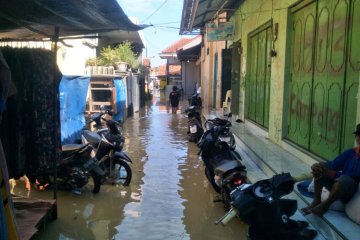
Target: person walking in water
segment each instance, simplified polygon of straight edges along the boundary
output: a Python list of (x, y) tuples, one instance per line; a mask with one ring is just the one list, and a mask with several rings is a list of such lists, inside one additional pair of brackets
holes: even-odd
[(175, 86), (173, 86), (173, 90), (169, 95), (169, 107), (170, 105), (172, 109), (172, 113), (175, 114), (176, 114), (176, 110), (177, 111), (180, 99), (180, 94), (177, 90), (179, 89)]

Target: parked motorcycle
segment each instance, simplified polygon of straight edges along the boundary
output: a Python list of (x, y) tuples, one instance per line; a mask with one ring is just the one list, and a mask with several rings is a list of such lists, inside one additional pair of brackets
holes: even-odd
[(281, 197), (288, 194), (293, 191), (294, 180), (289, 173), (284, 173), (273, 176), (272, 178), (259, 181), (253, 184), (249, 184), (238, 187), (231, 194), (231, 210), (215, 223), (220, 223), (224, 225), (236, 216), (249, 225), (248, 234), (248, 239), (254, 240), (277, 239), (284, 239), (307, 240), (313, 239), (316, 235), (316, 231), (308, 228), (308, 223), (303, 221), (296, 221), (290, 218), (295, 212), (297, 208), (297, 201), (290, 199), (282, 199)]
[(217, 118), (211, 119), (207, 119), (205, 122), (204, 127), (205, 125), (205, 130), (210, 130), (210, 129), (215, 127), (216, 126), (227, 126), (219, 136), (220, 141), (224, 141), (225, 142), (229, 145), (231, 149), (235, 149), (236, 145), (235, 137), (234, 136), (232, 132), (230, 131), (231, 123), (228, 119), (229, 118), (233, 115), (231, 113), (223, 115), (228, 118), (226, 119)]
[(92, 178), (92, 193), (98, 193), (101, 186), (101, 180), (104, 174), (103, 170), (98, 166), (95, 160), (90, 156), (92, 149), (91, 145), (85, 144), (86, 145), (78, 144), (62, 145), (61, 160), (57, 165), (56, 168), (52, 167), (40, 167), (35, 174), (27, 174), (31, 182), (36, 183), (36, 187), (42, 190), (52, 188), (56, 182), (58, 188), (64, 190), (69, 190), (77, 193), (81, 193), (83, 187), (88, 183), (90, 178)]
[[(104, 125), (102, 122), (103, 116), (106, 115), (112, 116), (113, 114), (114, 113), (110, 110), (104, 107), (100, 107), (101, 111), (90, 115), (88, 120), (87, 123), (89, 125), (95, 122), (94, 127), (95, 128), (97, 133), (101, 135), (108, 132), (108, 130)], [(120, 134), (123, 135), (123, 130), (122, 121), (117, 121), (116, 127), (117, 127)]]
[(102, 135), (98, 133), (87, 130), (83, 130), (82, 135), (82, 139), (83, 143), (89, 143), (93, 148), (93, 155), (97, 163), (105, 173), (103, 181), (113, 184), (120, 184), (124, 186), (128, 186), (130, 184), (132, 176), (132, 172), (129, 164), (133, 162), (128, 155), (122, 150), (124, 143), (124, 138), (119, 131), (118, 125), (119, 123), (113, 120), (109, 120), (102, 118), (103, 121), (105, 121), (108, 128), (108, 132), (103, 132)]
[(185, 111), (188, 117), (188, 130), (187, 132), (189, 141), (191, 142), (195, 142), (195, 143), (199, 141), (204, 132), (204, 130), (202, 126), (201, 116), (200, 113), (196, 107), (192, 106), (189, 106)]
[(193, 95), (189, 98), (188, 97), (189, 106), (193, 106), (199, 108), (203, 107), (202, 106), (202, 100), (200, 96), (200, 92), (198, 88)]
[(239, 186), (247, 182), (246, 173), (246, 167), (242, 163), (240, 155), (225, 142), (220, 140), (218, 137), (226, 131), (230, 123), (223, 126), (216, 126), (206, 131), (203, 135), (198, 144), (201, 157), (205, 165), (205, 174), (208, 180), (211, 184), (216, 192), (221, 193), (223, 201), (227, 207), (230, 202), (230, 192)]

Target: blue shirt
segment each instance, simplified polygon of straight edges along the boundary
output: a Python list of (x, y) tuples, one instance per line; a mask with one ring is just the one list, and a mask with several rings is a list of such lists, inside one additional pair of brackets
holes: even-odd
[(351, 148), (351, 149), (346, 150), (333, 160), (328, 162), (328, 165), (330, 169), (336, 171), (335, 178), (336, 178), (344, 174), (345, 175), (352, 177), (355, 181), (359, 181), (360, 179), (360, 158), (359, 154), (357, 154), (355, 148)]

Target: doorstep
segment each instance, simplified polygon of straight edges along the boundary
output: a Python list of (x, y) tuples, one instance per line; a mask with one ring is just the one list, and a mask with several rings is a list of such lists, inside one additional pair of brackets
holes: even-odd
[[(299, 158), (283, 148), (271, 142), (263, 132), (258, 130), (247, 124), (239, 123), (232, 121), (232, 130), (236, 139), (236, 149), (240, 154), (247, 168), (247, 174), (250, 181), (255, 182), (262, 179), (268, 178), (276, 174), (284, 172), (289, 172), (294, 176), (304, 176), (310, 172), (310, 163), (303, 161)], [(304, 216), (298, 211), (294, 214), (293, 218), (297, 220), (304, 220), (309, 222), (312, 227), (318, 231), (318, 235), (315, 239), (328, 239), (332, 240), (347, 239), (358, 239), (354, 236), (360, 236), (360, 226), (350, 220), (345, 214), (334, 211), (328, 211), (322, 219), (311, 214)], [(294, 187), (294, 191), (285, 197), (298, 200), (298, 210), (309, 204), (309, 199), (305, 198)], [(209, 114), (203, 114), (204, 120), (214, 118), (217, 116), (221, 116), (221, 112), (212, 112)], [(341, 232), (337, 227), (339, 222), (342, 227)]]

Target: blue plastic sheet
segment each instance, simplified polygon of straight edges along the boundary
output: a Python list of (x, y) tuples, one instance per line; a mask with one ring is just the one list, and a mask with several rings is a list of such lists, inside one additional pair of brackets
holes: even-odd
[(123, 79), (116, 79), (118, 78), (114, 79), (114, 83), (116, 92), (116, 111), (113, 117), (113, 119), (117, 121), (122, 120), (124, 120), (125, 115), (126, 101), (126, 89), (125, 80)]
[(64, 76), (61, 80), (59, 88), (60, 98), (60, 110), (61, 132), (61, 140), (62, 144), (73, 143), (81, 139), (80, 132), (85, 126), (85, 118), (84, 113), (86, 109), (86, 98), (89, 84), (90, 80), (90, 77), (78, 76)]

